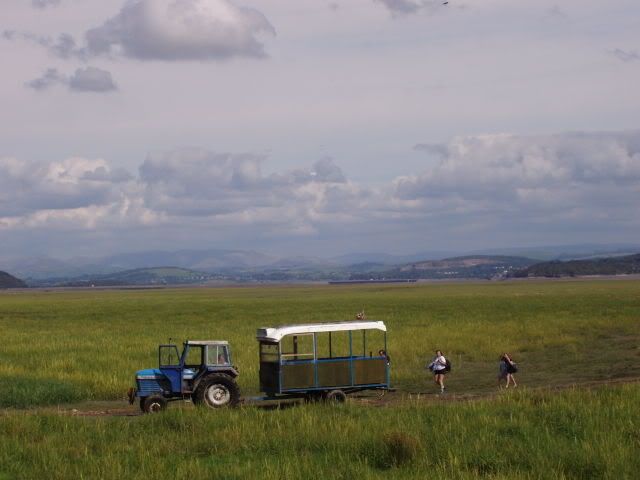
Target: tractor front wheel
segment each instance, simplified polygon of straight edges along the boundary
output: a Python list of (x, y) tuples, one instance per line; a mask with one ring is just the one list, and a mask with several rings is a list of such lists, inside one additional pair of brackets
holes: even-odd
[(202, 380), (194, 393), (193, 402), (198, 405), (204, 405), (210, 408), (218, 408), (230, 406), (235, 406), (239, 403), (240, 397), (239, 389), (234, 379), (227, 375), (223, 374), (212, 374)]
[(140, 400), (140, 406), (143, 412), (148, 413), (157, 413), (162, 411), (166, 409), (167, 405), (167, 400), (163, 397), (159, 395), (151, 395)]

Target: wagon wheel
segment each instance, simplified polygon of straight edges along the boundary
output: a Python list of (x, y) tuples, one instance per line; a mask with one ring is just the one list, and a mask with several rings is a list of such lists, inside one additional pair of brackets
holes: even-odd
[(343, 403), (346, 401), (347, 397), (345, 392), (341, 390), (337, 389), (338, 390), (333, 390), (328, 392), (326, 396), (326, 401), (329, 403)]

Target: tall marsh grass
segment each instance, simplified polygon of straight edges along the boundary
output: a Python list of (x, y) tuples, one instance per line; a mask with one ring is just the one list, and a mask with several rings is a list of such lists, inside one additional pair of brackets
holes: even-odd
[(16, 411), (0, 414), (0, 478), (98, 478), (102, 479), (191, 478), (263, 479), (298, 478), (397, 478), (420, 479), (514, 478), (605, 479), (636, 478), (640, 467), (640, 411), (637, 407), (640, 396), (640, 385), (627, 385), (590, 391), (578, 390), (554, 394), (541, 392), (514, 392), (490, 401), (432, 404), (412, 400), (392, 407), (372, 408), (350, 403), (339, 407), (316, 404), (271, 411), (245, 407), (235, 410), (216, 411), (174, 408), (161, 415), (126, 418), (84, 418)]

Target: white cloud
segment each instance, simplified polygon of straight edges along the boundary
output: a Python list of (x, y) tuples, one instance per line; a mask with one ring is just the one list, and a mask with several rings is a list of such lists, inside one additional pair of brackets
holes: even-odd
[(120, 55), (141, 60), (223, 60), (235, 57), (249, 57), (260, 58), (266, 55), (263, 44), (258, 37), (262, 34), (273, 35), (276, 31), (263, 14), (254, 9), (237, 5), (230, 0), (128, 0), (118, 14), (101, 25), (86, 32), (87, 48), (91, 55)]
[(615, 204), (620, 211), (630, 208), (629, 201), (640, 202), (640, 131), (613, 133), (573, 133), (535, 136), (491, 135), (459, 137), (438, 149), (431, 146), (427, 151), (438, 159), (435, 165), (421, 173), (395, 179), (395, 196), (402, 200), (413, 201), (427, 209), (434, 201), (448, 206), (451, 212), (489, 212), (497, 218), (516, 212), (522, 219), (544, 213), (553, 216), (581, 212), (583, 222), (588, 224), (597, 212), (602, 213)]
[(501, 244), (543, 238), (561, 239), (564, 234), (582, 235), (591, 233), (590, 242), (615, 232), (640, 234), (640, 219), (636, 213), (640, 200), (640, 131), (525, 136), (509, 135), (482, 135), (458, 137), (443, 145), (421, 145), (416, 151), (430, 158), (427, 169), (374, 186), (350, 181), (332, 159), (323, 158), (308, 167), (263, 174), (266, 156), (247, 153), (220, 153), (194, 148), (151, 153), (140, 166), (136, 178), (101, 159), (72, 158), (48, 163), (23, 162), (14, 158), (0, 158), (0, 228), (9, 239), (14, 232), (35, 232), (48, 237), (49, 233), (73, 230), (77, 243), (99, 232), (104, 245), (116, 246), (123, 231), (140, 246), (152, 241), (157, 248), (177, 248), (186, 237), (204, 246), (213, 239), (224, 238), (228, 246), (241, 242), (244, 247), (259, 249), (266, 242), (292, 242), (291, 238), (304, 237), (306, 242), (367, 246), (392, 250), (399, 243), (427, 242), (441, 248), (457, 238), (458, 243), (474, 249), (474, 238), (501, 238)]

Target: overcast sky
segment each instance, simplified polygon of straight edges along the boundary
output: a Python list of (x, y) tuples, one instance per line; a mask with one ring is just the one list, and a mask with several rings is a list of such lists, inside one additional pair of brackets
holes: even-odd
[(97, 255), (146, 249), (239, 248), (282, 254), (327, 256), (360, 251), (403, 253), (430, 250), (468, 250), (495, 247), (600, 242), (635, 243), (640, 236), (640, 3), (636, 0), (450, 0), (448, 5), (427, 0), (1, 0), (0, 9), (0, 245), (3, 256), (54, 255)]

